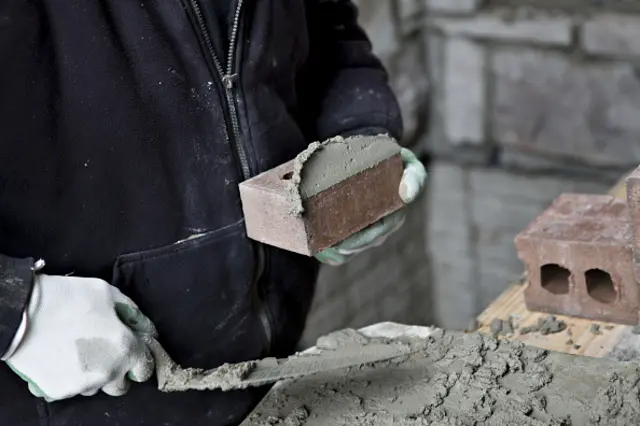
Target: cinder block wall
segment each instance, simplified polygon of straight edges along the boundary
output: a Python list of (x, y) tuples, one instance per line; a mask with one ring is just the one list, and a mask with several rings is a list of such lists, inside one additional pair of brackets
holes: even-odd
[[(507, 6), (516, 3), (503, 0), (490, 2), (428, 0), (426, 4), (425, 29), (431, 87), (431, 115), (429, 129), (422, 141), (424, 148), (434, 155), (428, 199), (429, 231), (428, 250), (432, 263), (432, 288), (435, 322), (450, 328), (463, 328), (472, 317), (488, 305), (512, 281), (518, 279), (522, 269), (513, 244), (513, 237), (561, 192), (604, 192), (622, 174), (640, 163), (640, 82), (637, 65), (640, 54), (640, 2), (600, 2), (602, 7), (587, 9), (587, 2), (534, 0), (517, 2), (517, 8)], [(618, 7), (628, 7), (624, 15), (611, 11)], [(636, 8), (628, 9), (631, 3), (637, 3)]]
[(450, 328), (462, 328), (523, 271), (513, 244), (513, 236), (563, 191), (602, 193), (623, 173), (640, 164), (640, 2), (619, 1), (591, 2), (568, 0), (358, 0), (361, 21), (390, 72), (392, 84), (400, 100), (407, 127), (406, 145), (431, 157), (429, 186), (424, 200), (410, 210), (411, 219), (393, 246), (411, 245), (410, 255), (399, 255), (396, 249), (384, 247), (344, 268), (323, 270), (314, 309), (309, 321), (307, 340), (335, 328), (360, 325), (388, 319), (423, 324), (432, 322)]

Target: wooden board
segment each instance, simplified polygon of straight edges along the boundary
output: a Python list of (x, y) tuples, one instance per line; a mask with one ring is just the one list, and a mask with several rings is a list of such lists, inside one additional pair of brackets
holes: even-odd
[[(519, 340), (527, 344), (550, 350), (573, 354), (602, 358), (627, 359), (640, 357), (640, 336), (636, 336), (631, 332), (633, 327), (572, 317), (557, 315), (557, 318), (566, 322), (568, 326), (566, 330), (556, 334), (542, 335), (536, 332), (522, 335), (517, 330), (514, 335), (505, 338)], [(478, 317), (479, 331), (490, 333), (491, 322), (495, 319), (507, 320), (512, 315), (518, 328), (536, 324), (539, 319), (544, 319), (548, 314), (529, 311), (525, 306), (524, 297), (525, 283), (511, 286)], [(624, 182), (626, 175), (608, 192), (617, 198), (626, 199), (626, 192)], [(594, 334), (590, 328), (595, 324), (600, 325), (601, 334)]]
[[(513, 285), (488, 307), (478, 318), (479, 330), (491, 334), (490, 324), (495, 319), (507, 320), (511, 316), (516, 327), (515, 334), (504, 338), (511, 339), (516, 339), (530, 345), (560, 352), (602, 358), (616, 357), (616, 350), (620, 351), (628, 343), (634, 343), (634, 347), (640, 345), (640, 336), (632, 335), (632, 327), (609, 323), (559, 315), (556, 315), (557, 319), (565, 321), (567, 329), (559, 333), (544, 335), (536, 332), (525, 334), (520, 334), (518, 329), (525, 326), (534, 325), (541, 319), (547, 318), (548, 314), (529, 311), (526, 307), (524, 301), (524, 293), (525, 285)], [(595, 324), (600, 325), (600, 334), (594, 334), (590, 328)], [(640, 346), (638, 351), (640, 355)]]
[(617, 198), (622, 199), (626, 199), (626, 193), (625, 180), (627, 177), (631, 172), (629, 172), (623, 176), (609, 192), (610, 195), (612, 195)]

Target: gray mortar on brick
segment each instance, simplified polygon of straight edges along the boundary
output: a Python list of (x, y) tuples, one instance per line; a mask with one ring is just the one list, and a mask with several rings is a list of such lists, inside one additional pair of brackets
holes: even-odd
[(286, 184), (289, 199), (292, 206), (291, 215), (300, 216), (304, 213), (304, 201), (355, 175), (374, 167), (389, 158), (400, 153), (401, 148), (395, 140), (385, 135), (372, 136), (335, 137), (322, 142), (315, 142), (309, 145), (306, 149), (296, 156), (292, 175)]

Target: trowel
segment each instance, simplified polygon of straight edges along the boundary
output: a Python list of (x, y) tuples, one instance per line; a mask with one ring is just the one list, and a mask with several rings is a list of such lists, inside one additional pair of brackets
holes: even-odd
[(158, 389), (164, 392), (178, 392), (190, 390), (235, 390), (272, 384), (280, 380), (293, 379), (336, 369), (355, 367), (386, 361), (411, 354), (413, 351), (406, 345), (378, 343), (369, 343), (365, 345), (355, 345), (347, 350), (337, 351), (330, 350), (307, 354), (299, 354), (283, 359), (269, 358), (235, 364), (226, 364), (210, 370), (190, 368), (182, 368), (173, 361), (158, 341), (151, 337), (144, 338), (155, 358)]

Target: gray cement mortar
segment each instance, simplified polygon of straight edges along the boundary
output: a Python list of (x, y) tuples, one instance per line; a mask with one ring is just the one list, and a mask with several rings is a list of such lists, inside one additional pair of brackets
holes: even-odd
[(538, 332), (543, 335), (553, 334), (558, 333), (564, 331), (567, 327), (566, 323), (562, 320), (558, 320), (555, 316), (551, 315), (546, 317), (539, 319), (535, 325), (520, 328), (520, 334), (526, 334), (534, 332)]
[(496, 318), (492, 321), (490, 325), (491, 333), (493, 337), (497, 337), (503, 335), (508, 336), (514, 334), (514, 330), (513, 319), (511, 318), (504, 320)]
[[(563, 354), (526, 346), (520, 342), (500, 341), (490, 336), (476, 333), (464, 334), (441, 331), (427, 340), (409, 339), (402, 342), (419, 351), (403, 359), (307, 377), (276, 387), (241, 426), (350, 426), (494, 425), (535, 426), (542, 425), (640, 425), (640, 367), (635, 364)], [(381, 339), (370, 339), (351, 331), (328, 336), (318, 343), (326, 350), (349, 351)]]
[(335, 137), (322, 142), (315, 142), (311, 144), (295, 158), (293, 173), (286, 185), (289, 200), (292, 206), (291, 215), (299, 216), (304, 213), (303, 201), (310, 198), (347, 179), (379, 164), (383, 161), (399, 153), (401, 148), (394, 140), (384, 134), (377, 136), (356, 136), (348, 138)]
[(256, 367), (258, 361), (251, 361), (235, 364), (226, 363), (213, 370), (206, 370), (195, 368), (182, 368), (174, 362), (156, 339), (148, 335), (142, 335), (143, 339), (151, 351), (155, 360), (158, 389), (163, 392), (183, 392), (189, 390), (198, 390), (205, 391), (213, 389), (219, 389), (225, 391), (245, 387), (242, 382)]

